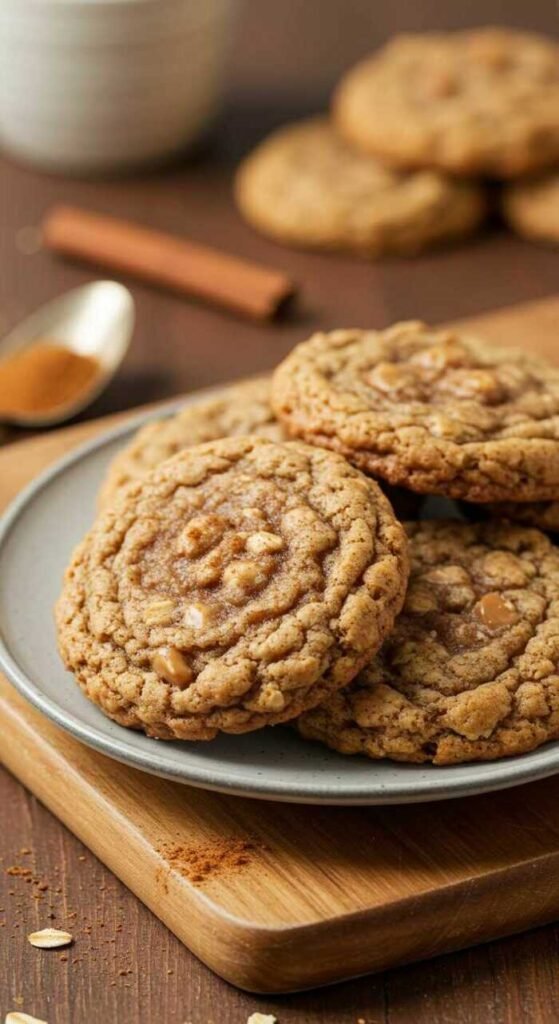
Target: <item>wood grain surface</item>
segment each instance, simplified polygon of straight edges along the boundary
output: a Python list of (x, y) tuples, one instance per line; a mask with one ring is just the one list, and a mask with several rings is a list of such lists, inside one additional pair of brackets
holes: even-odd
[[(558, 33), (559, 24), (555, 0), (473, 0), (469, 3), (406, 0), (388, 5), (353, 0), (292, 0), (285, 6), (266, 0), (248, 0), (233, 51), (229, 110), (210, 147), (196, 162), (128, 180), (82, 182), (57, 179), (0, 159), (0, 331), (61, 290), (91, 279), (90, 271), (56, 260), (42, 252), (29, 254), (23, 229), (35, 226), (53, 201), (74, 202), (172, 230), (284, 269), (302, 282), (302, 297), (291, 318), (276, 326), (254, 326), (134, 285), (139, 327), (122, 373), (87, 416), (99, 415), (271, 367), (293, 343), (318, 326), (381, 325), (403, 316), (442, 321), (549, 294), (557, 289), (559, 254), (515, 239), (496, 226), (469, 245), (412, 261), (373, 264), (285, 251), (254, 235), (239, 219), (230, 201), (230, 171), (236, 160), (270, 127), (289, 117), (322, 108), (336, 74), (390, 32), (404, 28), (436, 28), (499, 21)], [(244, 1024), (253, 1011), (274, 1013), (282, 1024), (355, 1024), (360, 1017), (369, 1024), (553, 1024), (559, 1019), (559, 927), (552, 925), (517, 937), (330, 988), (283, 998), (257, 998), (241, 993), (215, 977), (7, 772), (0, 773), (0, 868), (29, 859), (36, 877), (50, 885), (48, 901), (60, 917), (75, 914), (80, 927), (91, 930), (91, 946), (76, 964), (57, 955), (40, 956), (20, 938), (44, 921), (42, 901), (32, 899), (32, 883), (0, 873), (0, 1013), (20, 1007), (55, 1024), (152, 1024)]]

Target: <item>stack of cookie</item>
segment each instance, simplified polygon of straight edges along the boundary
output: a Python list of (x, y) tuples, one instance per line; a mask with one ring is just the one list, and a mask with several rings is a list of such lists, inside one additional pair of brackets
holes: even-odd
[[(343, 330), (315, 336), (295, 348), (269, 381), (257, 381), (223, 391), (219, 397), (143, 428), (110, 469), (101, 493), (99, 518), (74, 555), (57, 608), (58, 641), (64, 661), (86, 693), (116, 722), (162, 739), (211, 740), (220, 732), (241, 733), (288, 721), (303, 735), (346, 753), (441, 764), (519, 754), (559, 736), (559, 552), (545, 533), (514, 521), (559, 526), (559, 371), (520, 352), (493, 347), (468, 337), (410, 322), (382, 331)], [(378, 483), (399, 486), (412, 498), (432, 493), (469, 503), (483, 514), (476, 522), (428, 520), (402, 526)]]
[[(320, 118), (285, 127), (263, 142), (239, 169), (235, 191), (241, 211), (253, 226), (283, 243), (318, 248), (355, 251), (370, 258), (386, 254), (412, 254), (434, 244), (473, 232), (484, 219), (486, 207), (483, 179), (505, 181), (502, 208), (510, 224), (523, 235), (559, 240), (559, 169), (559, 119), (559, 46), (543, 37), (501, 28), (488, 28), (475, 31), (399, 36), (349, 72), (335, 91), (331, 119)], [(536, 181), (525, 177), (543, 173)]]

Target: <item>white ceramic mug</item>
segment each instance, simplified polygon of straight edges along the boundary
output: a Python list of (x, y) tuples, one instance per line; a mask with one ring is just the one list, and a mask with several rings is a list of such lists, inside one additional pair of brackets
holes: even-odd
[(118, 170), (163, 159), (196, 140), (215, 113), (222, 93), (224, 67), (236, 0), (0, 0), (0, 142), (16, 156), (54, 171), (88, 173)]

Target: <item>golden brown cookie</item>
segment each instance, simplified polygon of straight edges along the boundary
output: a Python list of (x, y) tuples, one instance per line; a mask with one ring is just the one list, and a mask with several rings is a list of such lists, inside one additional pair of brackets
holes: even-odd
[(529, 33), (502, 28), (485, 28), (472, 31), (397, 36), (378, 52), (352, 69), (343, 79), (334, 98), (334, 117), (337, 129), (351, 143), (396, 167), (408, 169), (431, 167), (454, 173), (510, 178), (548, 167), (559, 162), (559, 49), (555, 41)]
[(442, 765), (525, 753), (559, 736), (559, 552), (541, 532), (504, 524), (467, 525), (432, 521), (409, 526), (411, 573), (405, 606), (384, 646), (351, 685), (299, 719), (297, 725), (303, 736), (321, 741), (341, 753), (414, 762), (430, 761)]
[(297, 443), (280, 444), (257, 438), (233, 438), (185, 449), (128, 489), (119, 502), (107, 509), (75, 552), (56, 611), (60, 652), (87, 696), (118, 723), (164, 739), (211, 739), (219, 732), (241, 733), (290, 719), (348, 683), (380, 645), (402, 605), (407, 579), (406, 536), (379, 488), (339, 456)]
[(345, 330), (317, 334), (295, 348), (274, 373), (271, 404), (290, 432), (311, 443), (337, 450), (364, 471), (411, 490), (479, 502), (553, 500), (559, 492), (559, 370), (519, 350), (502, 348), (453, 331), (432, 328), (411, 320), (381, 331)]
[(557, 245), (559, 241), (559, 173), (552, 171), (544, 175), (510, 185), (502, 191), (502, 208), (505, 219), (514, 231), (527, 238)]
[(269, 403), (269, 380), (257, 379), (221, 389), (219, 396), (189, 405), (173, 416), (149, 423), (140, 429), (129, 444), (113, 459), (101, 488), (98, 503), (100, 508), (108, 507), (129, 484), (141, 479), (166, 459), (187, 447), (228, 436), (255, 435), (279, 441), (285, 439), (283, 431), (276, 420)]
[[(274, 415), (270, 403), (270, 378), (260, 378), (253, 381), (223, 387), (216, 397), (187, 406), (175, 415), (148, 423), (135, 434), (132, 440), (111, 462), (98, 496), (98, 506), (102, 510), (115, 502), (130, 484), (142, 479), (165, 460), (187, 447), (224, 437), (246, 435), (263, 437), (275, 441), (289, 440), (286, 433)], [(418, 513), (421, 499), (415, 494), (403, 488), (392, 487), (384, 481), (377, 481), (389, 500), (398, 518), (415, 518)]]
[(326, 118), (316, 118), (281, 128), (264, 141), (242, 164), (236, 178), (235, 191), (238, 204), (245, 217), (254, 227), (282, 243), (312, 248), (354, 251), (369, 258), (389, 254), (410, 255), (436, 243), (473, 231), (483, 218), (485, 210), (484, 193), (478, 184), (455, 181), (433, 170), (408, 173), (390, 170), (375, 159), (352, 150), (337, 136)]

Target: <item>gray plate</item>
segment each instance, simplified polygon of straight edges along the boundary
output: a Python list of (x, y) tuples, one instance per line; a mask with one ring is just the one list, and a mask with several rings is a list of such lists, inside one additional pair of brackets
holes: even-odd
[(109, 720), (87, 700), (62, 665), (57, 652), (52, 610), (70, 553), (93, 519), (96, 494), (107, 464), (138, 427), (153, 413), (120, 427), (76, 451), (45, 472), (22, 493), (0, 521), (0, 666), (19, 691), (36, 707), (77, 738), (106, 755), (150, 773), (200, 787), (240, 795), (293, 802), (341, 804), (385, 804), (436, 800), (505, 788), (553, 774), (559, 770), (559, 744), (552, 743), (531, 754), (487, 764), (474, 764), (443, 768), (368, 761), (361, 757), (346, 758), (315, 744), (305, 742), (288, 728), (268, 729), (242, 736), (223, 736), (210, 743), (159, 742), (123, 728)]

